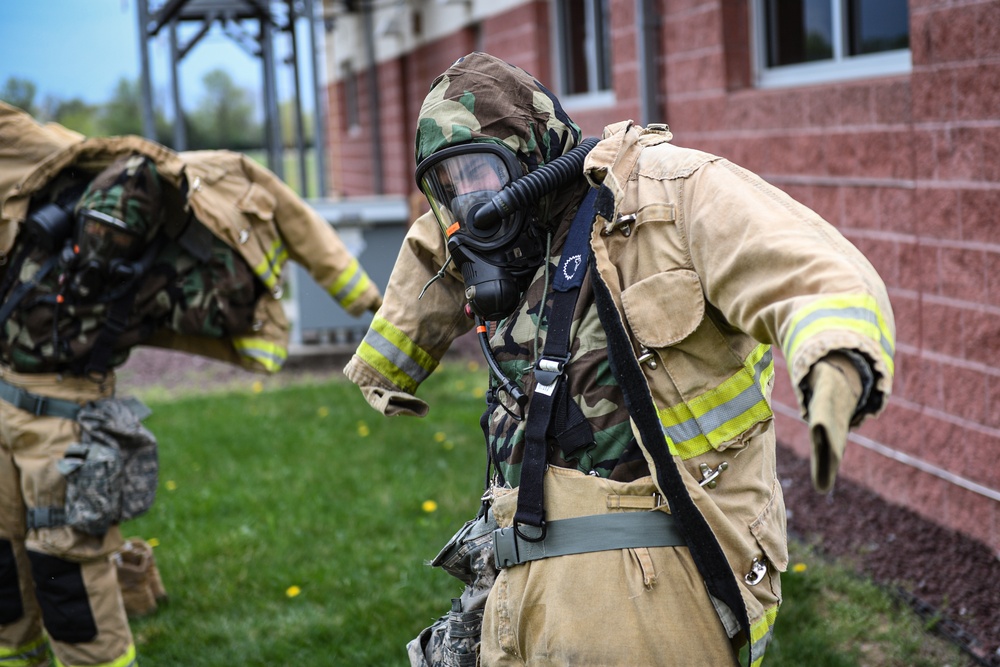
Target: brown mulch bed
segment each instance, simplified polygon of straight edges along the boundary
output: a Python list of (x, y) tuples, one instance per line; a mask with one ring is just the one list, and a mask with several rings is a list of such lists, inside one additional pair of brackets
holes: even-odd
[(922, 518), (904, 507), (888, 503), (871, 491), (845, 478), (839, 478), (831, 494), (819, 495), (811, 486), (808, 460), (797, 456), (789, 449), (779, 446), (778, 469), (785, 496), (790, 533), (809, 543), (814, 543), (820, 552), (852, 565), (859, 572), (891, 590), (923, 616), (934, 631), (957, 643), (981, 664), (991, 667), (1000, 666), (1000, 558), (984, 544)]

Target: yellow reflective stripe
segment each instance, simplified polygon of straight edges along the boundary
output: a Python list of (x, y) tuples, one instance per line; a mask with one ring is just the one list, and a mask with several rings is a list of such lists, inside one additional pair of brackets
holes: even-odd
[(438, 365), (438, 361), (412, 341), (407, 335), (383, 318), (376, 316), (357, 351), (358, 356), (403, 391), (413, 393)]
[(361, 267), (357, 259), (352, 259), (348, 266), (338, 277), (328, 289), (328, 293), (343, 306), (348, 307), (354, 302), (368, 289), (370, 282), (369, 277)]
[(874, 341), (880, 346), (883, 360), (890, 375), (894, 375), (894, 359), (895, 345), (893, 336), (875, 299), (870, 295), (837, 295), (816, 301), (799, 310), (791, 320), (788, 332), (782, 344), (782, 348), (786, 357), (791, 360), (802, 345), (814, 336), (832, 329), (844, 329), (857, 333)]
[(287, 357), (287, 350), (281, 346), (262, 338), (233, 338), (233, 344), (238, 353), (259, 363), (269, 372), (277, 372), (283, 365)]
[[(132, 667), (137, 664), (136, 659), (137, 658), (135, 646), (130, 644), (125, 654), (118, 658), (109, 662), (91, 665), (88, 667)], [(54, 663), (55, 667), (76, 667), (62, 662), (56, 657)]]
[(47, 650), (46, 640), (43, 636), (32, 642), (13, 648), (7, 648), (0, 646), (0, 667), (31, 667), (39, 665), (45, 661)]
[(744, 361), (744, 367), (717, 387), (685, 403), (658, 409), (658, 415), (671, 453), (686, 460), (703, 454), (737, 437), (756, 424), (771, 417), (773, 413), (765, 397), (767, 386), (774, 374), (773, 356), (769, 345), (760, 344)]
[(288, 260), (288, 254), (283, 243), (280, 239), (276, 239), (272, 244), (271, 248), (266, 252), (263, 260), (254, 267), (254, 271), (269, 290), (277, 284), (280, 277), (283, 265)]
[(751, 663), (751, 667), (761, 667), (765, 652), (773, 636), (773, 631), (779, 607), (775, 606), (766, 610), (763, 618), (751, 626), (751, 655), (753, 659)]

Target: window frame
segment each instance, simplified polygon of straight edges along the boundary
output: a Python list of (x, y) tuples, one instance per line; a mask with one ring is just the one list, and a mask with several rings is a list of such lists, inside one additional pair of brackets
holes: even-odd
[(912, 71), (911, 48), (851, 56), (846, 53), (848, 49), (845, 0), (830, 0), (831, 10), (833, 58), (826, 60), (775, 67), (767, 66), (768, 46), (764, 3), (768, 0), (753, 0), (752, 5), (753, 62), (755, 83), (758, 88), (774, 88), (809, 85), (907, 74)]
[(587, 38), (584, 43), (584, 58), (591, 63), (607, 63), (596, 67), (588, 67), (587, 92), (569, 93), (570, 69), (571, 65), (568, 44), (567, 23), (568, 19), (567, 0), (556, 0), (552, 5), (555, 39), (553, 40), (556, 77), (559, 87), (560, 97), (564, 107), (580, 108), (612, 105), (615, 100), (611, 59), (612, 55), (611, 26), (601, 17), (597, 17), (597, 10), (603, 8), (607, 13), (610, 0), (583, 0), (585, 15), (584, 19)]

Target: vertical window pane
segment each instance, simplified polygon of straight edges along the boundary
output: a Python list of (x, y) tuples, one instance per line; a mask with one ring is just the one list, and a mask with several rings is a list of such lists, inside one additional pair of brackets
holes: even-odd
[(909, 48), (908, 0), (848, 0), (849, 47), (851, 55), (855, 55)]
[(596, 92), (611, 89), (611, 53), (609, 31), (608, 0), (563, 0), (562, 28), (564, 93), (572, 95)]
[(765, 0), (765, 20), (768, 48), (768, 66), (773, 67), (833, 58), (833, 24), (831, 0)]

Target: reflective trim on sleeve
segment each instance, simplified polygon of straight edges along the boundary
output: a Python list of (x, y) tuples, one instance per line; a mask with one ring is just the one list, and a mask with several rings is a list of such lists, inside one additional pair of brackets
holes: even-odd
[(658, 413), (671, 453), (686, 460), (703, 454), (737, 437), (756, 424), (770, 418), (773, 414), (766, 398), (766, 388), (774, 373), (773, 356), (770, 346), (761, 344), (743, 361), (745, 367), (715, 388), (698, 396), (690, 401), (666, 408), (658, 409)]
[[(89, 667), (133, 667), (137, 665), (137, 656), (134, 644), (130, 644), (125, 654), (118, 658), (108, 662), (93, 665)], [(55, 657), (54, 662), (55, 667), (77, 667), (64, 663)]]
[(265, 254), (264, 259), (253, 269), (255, 273), (262, 281), (268, 289), (273, 289), (280, 279), (282, 268), (288, 257), (288, 253), (280, 239), (276, 239), (269, 250)]
[(34, 641), (24, 645), (12, 648), (7, 648), (0, 645), (0, 667), (32, 667), (43, 663), (47, 652), (47, 643), (44, 637), (40, 637)]
[(238, 353), (244, 357), (249, 358), (260, 364), (269, 372), (276, 372), (281, 369), (287, 357), (287, 350), (281, 346), (262, 338), (242, 337), (231, 340)]
[(890, 376), (894, 374), (894, 356), (895, 346), (893, 336), (874, 298), (869, 295), (839, 295), (819, 300), (799, 310), (791, 320), (789, 330), (781, 346), (787, 359), (792, 360), (799, 348), (811, 337), (832, 329), (848, 330), (873, 340), (881, 347), (883, 360)]
[(769, 644), (773, 637), (774, 627), (779, 607), (775, 606), (765, 610), (764, 617), (751, 626), (751, 655), (753, 659), (751, 663), (751, 667), (760, 667), (763, 662), (764, 655)]
[(376, 316), (357, 351), (360, 358), (402, 390), (412, 394), (437, 366), (439, 362), (417, 345), (405, 334), (383, 318)]
[(351, 260), (348, 266), (328, 288), (328, 293), (345, 308), (354, 303), (369, 287), (370, 279), (356, 258)]

